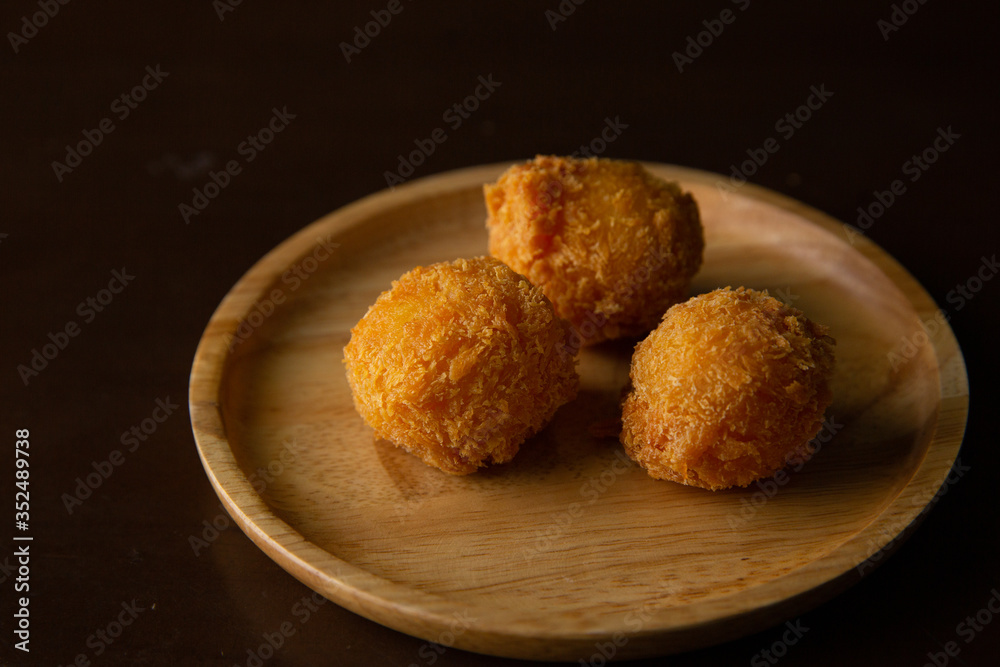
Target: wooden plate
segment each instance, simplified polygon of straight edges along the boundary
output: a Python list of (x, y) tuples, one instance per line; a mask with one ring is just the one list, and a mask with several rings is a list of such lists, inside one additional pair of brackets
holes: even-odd
[(750, 185), (730, 191), (719, 187), (726, 177), (677, 167), (650, 164), (657, 175), (679, 181), (699, 200), (707, 237), (705, 261), (692, 293), (727, 285), (766, 288), (830, 327), (838, 343), (833, 402), (819, 452), (808, 463), (749, 489), (713, 493), (650, 478), (625, 458), (616, 438), (591, 435), (589, 426), (616, 417), (634, 340), (586, 348), (580, 360), (582, 391), (511, 463), (465, 477), (449, 477), (374, 437), (354, 410), (341, 359), (351, 329), (390, 282), (417, 265), (486, 253), (482, 188), (508, 165), (483, 166), (439, 175), (365, 198), (303, 229), (259, 261), (225, 297), (204, 333), (191, 370), (190, 409), (200, 456), (219, 497), (248, 536), (290, 574), (338, 604), (389, 627), (450, 647), (509, 657), (578, 660), (613, 652), (619, 659), (675, 652), (732, 639), (793, 616), (829, 598), (881, 562), (932, 503), (955, 460), (964, 432), (968, 401), (966, 370), (956, 340), (931, 299), (906, 270), (862, 235), (850, 240), (842, 224), (793, 200)]

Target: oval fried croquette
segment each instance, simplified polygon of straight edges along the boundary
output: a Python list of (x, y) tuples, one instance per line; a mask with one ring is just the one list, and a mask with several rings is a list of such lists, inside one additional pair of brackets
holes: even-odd
[(542, 291), (492, 256), (423, 266), (406, 273), (381, 295), (356, 326), (344, 351), (348, 379), (357, 410), (377, 435), (419, 456), (424, 462), (454, 475), (469, 474), (485, 464), (510, 462), (525, 439), (546, 425), (558, 407), (574, 397), (579, 383), (573, 355), (565, 353), (570, 326), (557, 316)]
[(792, 455), (808, 455), (808, 442), (820, 430), (822, 417), (832, 398), (828, 384), (834, 363), (833, 344), (826, 327), (811, 322), (804, 314), (763, 293), (743, 288), (723, 288), (671, 307), (658, 327), (636, 347), (631, 366), (631, 388), (624, 402), (621, 441), (630, 457), (644, 467), (652, 477), (715, 490), (735, 486), (745, 486), (784, 467)]
[(687, 297), (690, 281), (701, 265), (704, 241), (697, 203), (676, 184), (657, 179), (638, 163), (595, 158), (581, 159), (538, 155), (534, 160), (509, 168), (495, 184), (485, 186), (490, 253), (543, 289), (558, 314), (573, 324), (575, 347), (627, 335), (645, 335), (657, 325), (667, 308)]

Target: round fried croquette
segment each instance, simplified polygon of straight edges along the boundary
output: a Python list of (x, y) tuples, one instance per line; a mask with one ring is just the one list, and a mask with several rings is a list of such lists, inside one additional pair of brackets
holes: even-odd
[(713, 490), (746, 485), (775, 473), (793, 458), (811, 455), (808, 443), (820, 429), (823, 415), (832, 399), (829, 383), (834, 363), (833, 339), (827, 336), (827, 327), (812, 323), (803, 313), (757, 290), (724, 288), (696, 297), (670, 308), (657, 328), (635, 348), (630, 372), (631, 388), (624, 401), (621, 440), (628, 455), (655, 477)]
[(692, 277), (701, 266), (704, 242), (697, 202), (675, 184), (655, 177), (638, 163), (595, 158), (581, 159), (538, 155), (534, 160), (509, 168), (495, 184), (485, 186), (490, 253), (543, 289), (559, 315), (573, 324), (575, 347), (624, 336), (645, 335), (657, 325), (667, 308), (687, 298)]
[(510, 462), (525, 439), (538, 431), (552, 418), (558, 407), (575, 397), (579, 381), (573, 355), (566, 353), (570, 325), (557, 316), (542, 291), (495, 258), (483, 257), (415, 268), (391, 284), (354, 328), (343, 354), (356, 409), (377, 435), (414, 454), (428, 464), (455, 475), (468, 474), (487, 464)]

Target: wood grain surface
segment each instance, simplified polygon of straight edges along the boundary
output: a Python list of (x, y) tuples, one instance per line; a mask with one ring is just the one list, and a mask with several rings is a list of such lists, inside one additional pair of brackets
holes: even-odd
[(804, 465), (750, 488), (713, 493), (653, 479), (626, 459), (616, 437), (595, 436), (590, 428), (615, 419), (635, 339), (585, 348), (580, 360), (581, 392), (511, 463), (465, 477), (448, 476), (374, 436), (354, 410), (341, 359), (351, 328), (392, 280), (417, 265), (486, 253), (482, 184), (494, 179), (507, 165), (489, 165), (435, 176), (363, 199), (308, 226), (259, 261), (225, 297), (203, 335), (191, 373), (190, 408), (200, 456), (217, 493), (242, 529), (286, 571), (338, 604), (392, 628), (439, 643), (495, 655), (554, 660), (587, 658), (601, 642), (614, 642), (618, 658), (677, 652), (747, 634), (822, 602), (880, 563), (933, 500), (958, 454), (969, 404), (965, 365), (954, 338), (933, 302), (906, 270), (865, 237), (849, 237), (841, 224), (806, 206), (755, 186), (724, 189), (722, 176), (666, 165), (646, 165), (660, 176), (681, 182), (699, 201), (706, 232), (705, 263), (692, 288), (693, 295), (726, 285), (766, 289), (830, 328), (838, 346), (833, 400), (817, 454)]

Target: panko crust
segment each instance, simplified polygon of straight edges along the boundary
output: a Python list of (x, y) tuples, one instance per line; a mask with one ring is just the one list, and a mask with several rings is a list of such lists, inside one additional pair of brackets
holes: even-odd
[(573, 356), (564, 353), (570, 325), (556, 316), (551, 304), (539, 289), (495, 258), (482, 257), (417, 267), (392, 283), (354, 328), (343, 357), (356, 408), (378, 436), (419, 456), (424, 462), (451, 474), (464, 475), (488, 464), (510, 462), (525, 439), (542, 428), (560, 406), (575, 397), (579, 381)]
[(748, 485), (781, 469), (793, 458), (809, 455), (809, 442), (821, 428), (823, 414), (833, 398), (829, 386), (834, 363), (833, 341), (826, 327), (812, 322), (800, 311), (756, 290), (723, 288), (691, 299), (669, 309), (659, 326), (636, 347), (631, 366), (631, 388), (623, 403), (623, 428), (620, 439), (628, 455), (646, 469), (652, 477), (715, 490)]
[(622, 336), (644, 335), (655, 327), (669, 307), (687, 297), (691, 279), (701, 266), (704, 243), (703, 230), (696, 201), (676, 184), (655, 177), (638, 163), (596, 158), (580, 159), (538, 155), (534, 160), (509, 168), (496, 183), (483, 186), (488, 210), (489, 251), (543, 290), (559, 314), (573, 325), (575, 348)]

